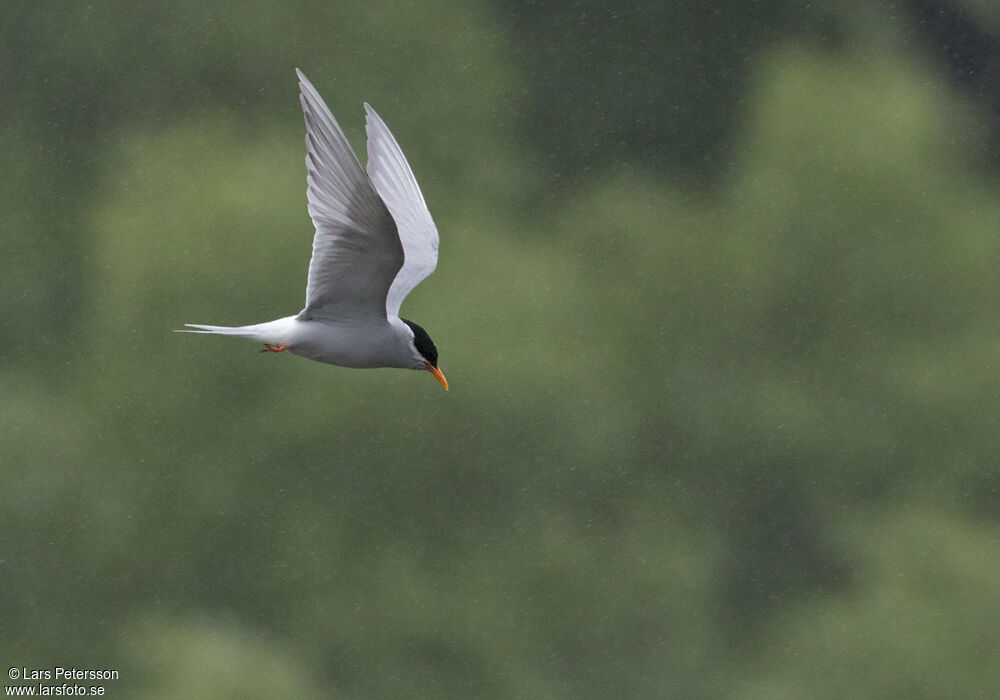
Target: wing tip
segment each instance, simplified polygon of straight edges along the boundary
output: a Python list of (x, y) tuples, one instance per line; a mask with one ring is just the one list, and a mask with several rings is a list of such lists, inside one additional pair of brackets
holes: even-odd
[(386, 126), (384, 121), (376, 111), (368, 102), (364, 102), (364, 107), (366, 115), (366, 130), (370, 130), (374, 124), (383, 130), (388, 131), (388, 127)]

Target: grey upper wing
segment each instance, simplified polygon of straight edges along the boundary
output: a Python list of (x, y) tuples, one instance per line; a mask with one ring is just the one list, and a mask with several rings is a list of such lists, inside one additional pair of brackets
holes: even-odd
[(298, 317), (332, 320), (378, 317), (385, 318), (387, 294), (404, 261), (404, 251), (392, 216), (360, 163), (326, 104), (302, 72), (297, 69), (300, 85), (300, 95), (306, 126), (306, 150), (308, 211), (316, 230), (308, 276), (306, 306)]
[(434, 271), (438, 257), (439, 235), (412, 171), (396, 140), (377, 113), (366, 103), (366, 128), (368, 139), (368, 154), (367, 173), (395, 221), (406, 258), (390, 287), (386, 301), (386, 313), (391, 316), (398, 316), (400, 304), (415, 286)]

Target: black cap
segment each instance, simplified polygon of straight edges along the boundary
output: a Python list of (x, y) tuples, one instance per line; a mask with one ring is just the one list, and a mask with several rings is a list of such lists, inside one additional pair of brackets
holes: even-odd
[(414, 335), (414, 344), (419, 353), (433, 366), (437, 368), (438, 353), (435, 345), (425, 330), (417, 324), (404, 318), (400, 318), (412, 331)]

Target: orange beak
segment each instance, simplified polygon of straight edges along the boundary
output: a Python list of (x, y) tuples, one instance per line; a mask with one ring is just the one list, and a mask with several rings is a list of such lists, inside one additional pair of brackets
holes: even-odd
[(427, 363), (426, 368), (435, 378), (441, 385), (445, 391), (449, 391), (448, 383), (444, 375), (439, 368)]

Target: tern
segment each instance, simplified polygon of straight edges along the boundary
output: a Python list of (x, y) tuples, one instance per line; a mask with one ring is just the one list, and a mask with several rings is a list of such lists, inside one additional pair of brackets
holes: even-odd
[(296, 68), (305, 122), (308, 212), (316, 229), (308, 272), (305, 307), (298, 314), (263, 323), (234, 327), (194, 324), (179, 332), (217, 334), (246, 338), (266, 345), (260, 352), (287, 352), (320, 362), (351, 368), (389, 367), (429, 371), (447, 392), (448, 382), (438, 366), (438, 351), (424, 328), (398, 315), (401, 303), (414, 287), (436, 269), (440, 237), (413, 173), (395, 138), (375, 110), (365, 102), (368, 164), (364, 169), (323, 99), (303, 73)]

